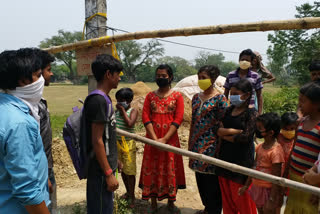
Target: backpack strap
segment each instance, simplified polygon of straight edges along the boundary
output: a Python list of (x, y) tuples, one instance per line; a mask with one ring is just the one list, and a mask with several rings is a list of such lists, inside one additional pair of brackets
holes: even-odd
[(106, 114), (107, 112), (107, 118), (109, 119), (113, 113), (113, 109), (111, 100), (110, 99), (105, 93), (98, 89), (96, 89), (90, 93), (87, 97), (86, 100), (89, 96), (93, 95), (97, 95), (96, 94), (103, 96), (105, 98), (107, 105)]

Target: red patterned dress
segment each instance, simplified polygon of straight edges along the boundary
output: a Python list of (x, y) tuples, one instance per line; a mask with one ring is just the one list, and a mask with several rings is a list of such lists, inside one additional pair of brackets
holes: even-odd
[[(176, 198), (177, 189), (185, 189), (186, 187), (185, 177), (182, 156), (169, 152), (163, 151), (146, 144), (144, 148), (144, 152), (139, 185), (142, 190), (142, 199), (147, 200), (152, 197), (156, 197), (159, 201), (167, 198), (175, 202)], [(168, 96), (164, 98), (160, 98), (155, 92), (150, 92), (146, 97), (143, 108), (142, 119), (144, 124), (152, 123), (155, 133), (158, 138), (164, 137), (172, 124), (178, 127), (182, 123), (184, 111), (184, 103), (182, 95), (178, 92), (173, 92)], [(180, 144), (177, 131), (166, 144), (168, 144), (180, 148)], [(147, 138), (150, 138), (147, 133)]]

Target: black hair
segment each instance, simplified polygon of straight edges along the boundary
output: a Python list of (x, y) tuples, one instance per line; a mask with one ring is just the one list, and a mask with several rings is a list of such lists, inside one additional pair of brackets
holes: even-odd
[(209, 75), (212, 80), (216, 80), (220, 74), (220, 70), (217, 66), (213, 65), (206, 65), (204, 66), (203, 66), (199, 69), (198, 74), (202, 72), (205, 72)]
[(41, 69), (44, 69), (51, 63), (55, 61), (55, 57), (54, 56), (50, 54), (46, 51), (39, 49), (36, 50), (36, 51), (38, 55), (41, 59), (42, 63), (41, 65)]
[(276, 113), (270, 112), (271, 113), (266, 113), (261, 115), (258, 117), (257, 118), (257, 122), (261, 122), (266, 130), (267, 131), (271, 131), (271, 129), (274, 133), (273, 137), (277, 137), (279, 135), (281, 128), (281, 120), (280, 116)]
[(300, 89), (300, 93), (305, 96), (309, 99), (314, 103), (319, 103), (320, 101), (320, 80), (312, 82), (306, 84)]
[(252, 57), (251, 58), (252, 61), (255, 57), (256, 56), (251, 49), (246, 49), (242, 51), (239, 56), (239, 61), (241, 57), (245, 55), (248, 56)]
[(112, 56), (108, 54), (101, 54), (96, 57), (96, 59), (92, 62), (91, 66), (92, 72), (94, 76), (97, 81), (98, 82), (102, 81), (104, 76), (108, 69), (113, 76), (114, 72), (116, 72), (120, 73), (123, 69), (123, 67), (121, 63), (116, 59)]
[(313, 60), (309, 66), (309, 70), (310, 72), (315, 71), (320, 71), (320, 60)]
[(160, 64), (156, 69), (156, 73), (159, 69), (163, 70), (162, 69), (166, 70), (169, 77), (169, 80), (170, 78), (172, 83), (174, 77), (173, 75), (173, 71), (171, 67), (167, 64)]
[(299, 117), (298, 116), (295, 112), (288, 112), (284, 113), (281, 117), (281, 127), (283, 128), (285, 127), (296, 123)]
[(18, 81), (26, 79), (32, 81), (32, 73), (36, 72), (41, 69), (41, 61), (40, 57), (36, 53), (35, 48), (23, 48), (16, 51), (6, 51), (1, 53), (0, 60), (1, 65), (0, 74), (1, 76), (0, 87), (4, 90), (10, 89), (11, 90), (15, 89), (19, 85)]
[[(252, 89), (253, 91), (252, 85), (250, 81), (246, 79), (241, 79), (232, 86), (233, 87), (245, 93), (249, 93), (250, 94), (247, 100), (246, 99), (247, 107), (247, 108), (244, 115), (245, 121), (243, 121), (243, 127), (246, 127), (249, 120), (251, 116), (251, 113), (249, 108), (248, 107), (250, 103), (250, 101), (252, 97)], [(232, 106), (231, 111), (233, 110), (234, 106)]]
[(252, 92), (253, 88), (251, 82), (247, 79), (242, 79), (240, 80), (233, 85), (231, 86), (245, 93), (250, 93), (249, 100), (249, 102), (252, 96)]
[(128, 88), (122, 88), (116, 92), (115, 96), (117, 100), (122, 99), (127, 100), (125, 101), (129, 101), (131, 102), (133, 100), (134, 94), (132, 89)]
[(4, 90), (8, 89), (12, 89), (16, 88), (10, 85), (11, 81), (8, 81), (9, 76), (12, 75), (8, 70), (8, 65), (10, 60), (13, 60), (16, 54), (16, 51), (14, 50), (7, 50), (0, 53), (0, 77), (1, 75), (0, 82), (0, 88), (4, 89)]

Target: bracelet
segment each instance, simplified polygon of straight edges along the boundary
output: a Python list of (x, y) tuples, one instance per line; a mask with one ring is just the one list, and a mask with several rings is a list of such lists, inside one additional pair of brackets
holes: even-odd
[(111, 168), (109, 169), (105, 172), (105, 174), (107, 177), (110, 176), (113, 172)]

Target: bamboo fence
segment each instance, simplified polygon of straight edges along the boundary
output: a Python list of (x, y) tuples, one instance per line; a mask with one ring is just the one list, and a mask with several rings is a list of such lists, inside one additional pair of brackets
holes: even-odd
[(114, 42), (118, 42), (128, 40), (136, 40), (150, 38), (162, 38), (166, 37), (189, 36), (199, 35), (218, 34), (236, 33), (243, 32), (268, 31), (279, 30), (305, 29), (320, 28), (320, 17), (308, 17), (310, 18), (291, 19), (287, 20), (265, 21), (246, 23), (217, 25), (200, 27), (196, 27), (173, 29), (163, 30), (147, 31), (121, 34), (110, 36), (106, 36), (63, 45), (50, 47), (50, 48), (43, 49), (53, 54), (60, 52), (67, 51), (94, 46), (100, 46)]
[(156, 141), (131, 133), (124, 131), (120, 129), (116, 129), (118, 135), (129, 137), (133, 139), (150, 145), (162, 150), (189, 157), (190, 158), (206, 162), (214, 165), (220, 167), (239, 173), (255, 178), (268, 181), (274, 184), (295, 189), (302, 191), (307, 192), (320, 196), (320, 188), (286, 179), (281, 177), (274, 176), (269, 174), (263, 173), (259, 171), (244, 167), (224, 161), (215, 158), (200, 154), (192, 152), (179, 148), (165, 144), (160, 143)]

